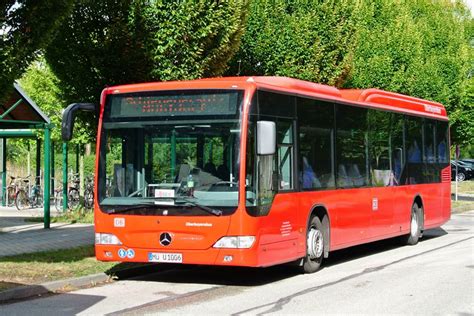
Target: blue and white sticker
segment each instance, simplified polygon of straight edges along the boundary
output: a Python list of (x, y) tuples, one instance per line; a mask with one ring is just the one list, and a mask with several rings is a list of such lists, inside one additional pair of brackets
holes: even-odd
[(121, 258), (125, 258), (127, 255), (127, 251), (124, 249), (122, 248), (118, 250), (118, 256)]
[(127, 252), (127, 258), (131, 259), (134, 258), (135, 254), (135, 251), (132, 249), (128, 249)]

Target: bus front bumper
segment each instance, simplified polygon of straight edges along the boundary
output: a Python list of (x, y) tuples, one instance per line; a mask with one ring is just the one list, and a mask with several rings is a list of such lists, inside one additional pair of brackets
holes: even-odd
[(161, 249), (131, 248), (121, 245), (95, 245), (96, 258), (101, 261), (136, 262), (144, 263), (149, 262), (184, 264), (218, 265), (231, 266), (237, 266), (258, 267), (257, 250), (253, 247), (249, 249), (243, 249), (211, 248), (204, 250), (183, 250), (171, 249), (167, 250)]

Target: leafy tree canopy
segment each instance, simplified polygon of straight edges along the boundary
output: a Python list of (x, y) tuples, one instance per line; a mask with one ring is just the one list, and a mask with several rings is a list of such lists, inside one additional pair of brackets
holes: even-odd
[(12, 89), (14, 80), (18, 79), (31, 62), (37, 58), (38, 50), (46, 46), (50, 40), (62, 19), (68, 14), (71, 7), (72, 0), (5, 0), (0, 3), (0, 102), (5, 98)]
[(227, 62), (238, 48), (243, 30), (247, 5), (246, 0), (226, 1), (206, 1), (108, 0), (99, 1), (89, 0), (79, 0), (75, 5), (71, 16), (62, 24), (58, 35), (46, 51), (46, 57), (56, 75), (61, 80), (65, 97), (68, 102), (87, 101), (98, 102), (100, 92), (105, 86), (155, 80), (191, 79), (200, 77), (221, 75), (227, 68)]
[(378, 88), (441, 102), (445, 105), (451, 118), (453, 143), (471, 143), (474, 135), (472, 100), (469, 88), (473, 84), (469, 80), (469, 73), (474, 67), (472, 60), (473, 20), (470, 13), (461, 1), (395, 1), (391, 0), (371, 1), (332, 0), (326, 1), (296, 0), (263, 0), (252, 2), (246, 31), (239, 51), (233, 60), (228, 74), (253, 75), (283, 75), (336, 86), (342, 88)]

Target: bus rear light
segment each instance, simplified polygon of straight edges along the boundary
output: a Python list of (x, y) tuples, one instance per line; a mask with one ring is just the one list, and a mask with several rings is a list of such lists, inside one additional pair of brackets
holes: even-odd
[(96, 233), (95, 236), (95, 244), (102, 245), (122, 245), (121, 241), (118, 238), (118, 237), (112, 234), (104, 233)]
[(225, 248), (246, 249), (251, 248), (255, 240), (255, 236), (225, 236), (227, 237), (223, 237), (216, 242), (213, 247), (216, 248)]

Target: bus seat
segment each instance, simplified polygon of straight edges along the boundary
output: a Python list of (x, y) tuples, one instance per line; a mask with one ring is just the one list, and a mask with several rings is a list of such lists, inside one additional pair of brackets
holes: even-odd
[(338, 176), (337, 178), (338, 186), (343, 187), (352, 187), (353, 185), (352, 181), (351, 180), (347, 174), (345, 165), (343, 164), (339, 164), (338, 169)]
[(177, 175), (175, 181), (175, 183), (181, 183), (181, 182), (186, 180), (187, 177), (190, 173), (191, 169), (190, 165), (186, 164), (181, 164)]
[(360, 172), (357, 164), (353, 164), (349, 166), (349, 172), (348, 174), (355, 186), (362, 186), (366, 184), (365, 182), (365, 178), (362, 176)]

